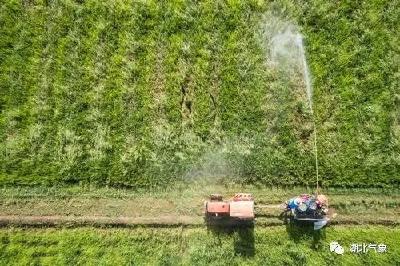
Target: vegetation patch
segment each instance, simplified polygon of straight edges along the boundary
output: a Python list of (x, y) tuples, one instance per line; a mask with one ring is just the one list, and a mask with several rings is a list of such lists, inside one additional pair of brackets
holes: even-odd
[[(0, 229), (0, 256), (2, 265), (29, 265), (33, 264), (50, 265), (69, 265), (73, 264), (102, 265), (217, 265), (231, 264), (236, 265), (363, 265), (367, 262), (372, 265), (395, 265), (400, 263), (400, 249), (398, 245), (400, 238), (399, 228), (390, 228), (377, 226), (369, 227), (340, 226), (335, 228), (329, 227), (321, 232), (315, 232), (311, 229), (293, 230), (283, 227), (247, 229), (239, 228), (228, 231), (215, 231), (202, 228), (173, 228), (102, 229), (86, 228), (57, 230), (49, 229)], [(366, 243), (387, 244), (387, 253), (377, 253), (372, 250), (365, 254), (355, 254), (350, 252), (350, 246), (354, 243)], [(345, 253), (340, 256), (329, 251), (330, 241), (338, 241), (345, 249)]]
[(323, 186), (389, 186), (399, 184), (400, 163), (399, 78), (399, 1), (308, 2), (286, 1), (107, 1), (23, 1), (5, 0), (0, 9), (0, 184), (54, 184), (77, 183), (136, 187), (162, 187), (203, 176), (231, 178), (238, 183), (285, 185), (313, 185), (314, 165), (313, 160), (311, 114), (307, 107), (303, 80), (291, 78), (269, 64), (269, 44), (260, 32), (277, 19), (293, 24), (304, 37), (307, 61), (312, 75), (314, 112), (319, 134), (320, 170)]

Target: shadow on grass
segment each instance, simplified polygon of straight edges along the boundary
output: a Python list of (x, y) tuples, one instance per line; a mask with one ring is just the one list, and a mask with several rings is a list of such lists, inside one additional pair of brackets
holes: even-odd
[(287, 211), (281, 213), (279, 218), (283, 221), (286, 226), (286, 232), (288, 233), (289, 239), (293, 240), (295, 243), (299, 243), (301, 241), (305, 240), (307, 241), (312, 240), (311, 248), (318, 251), (322, 246), (322, 241), (326, 238), (326, 234), (325, 227), (318, 230), (314, 230), (314, 222), (308, 221), (294, 220)]
[(234, 238), (234, 242), (233, 246), (234, 250), (236, 256), (249, 257), (253, 257), (255, 254), (255, 248), (254, 227), (254, 223), (242, 224), (233, 224), (220, 222), (220, 223), (207, 224), (207, 229), (218, 237), (223, 234), (232, 236)]
[(292, 220), (286, 223), (286, 230), (290, 239), (297, 243), (304, 240), (312, 240), (312, 244), (311, 248), (315, 249), (316, 250), (321, 248), (322, 246), (322, 242), (326, 237), (326, 233), (325, 228), (323, 228), (319, 230), (314, 230), (314, 226), (313, 222), (305, 221), (300, 221)]

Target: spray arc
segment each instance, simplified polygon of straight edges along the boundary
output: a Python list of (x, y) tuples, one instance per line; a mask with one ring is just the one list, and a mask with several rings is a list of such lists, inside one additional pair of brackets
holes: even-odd
[(304, 46), (303, 37), (300, 33), (296, 31), (292, 25), (285, 26), (284, 30), (277, 33), (271, 37), (270, 46), (270, 60), (273, 66), (284, 70), (285, 74), (288, 76), (299, 74), (304, 82), (304, 85), (307, 97), (308, 105), (312, 116), (313, 132), (313, 145), (315, 161), (316, 181), (316, 191), (319, 192), (319, 177), (318, 160), (317, 137), (317, 131), (312, 98), (313, 93), (312, 88), (311, 77), (306, 58)]
[(313, 132), (313, 145), (315, 165), (316, 191), (314, 195), (305, 194), (292, 198), (285, 202), (285, 207), (284, 212), (289, 216), (290, 220), (310, 222), (314, 224), (314, 229), (316, 230), (320, 229), (327, 224), (329, 220), (328, 215), (328, 198), (324, 195), (320, 194), (318, 154), (317, 143), (317, 130), (314, 112), (313, 110), (312, 91), (312, 87), (309, 69), (307, 63), (302, 35), (298, 32), (294, 31), (292, 27), (288, 27), (283, 31), (273, 36), (271, 40), (271, 58), (274, 64), (280, 67), (284, 67), (295, 72), (300, 72), (303, 80), (307, 95), (308, 105), (312, 116)]
[[(304, 194), (293, 198), (285, 202), (284, 213), (288, 216), (290, 221), (304, 221), (313, 223), (315, 231), (320, 229), (328, 223), (328, 198), (324, 195), (320, 194), (317, 140), (317, 131), (312, 99), (312, 87), (311, 80), (306, 58), (302, 35), (295, 30), (291, 25), (286, 25), (284, 29), (279, 31), (270, 38), (270, 60), (273, 66), (282, 69), (288, 76), (300, 74), (305, 86), (309, 108), (312, 116), (313, 132), (313, 146), (315, 163), (316, 183), (316, 191), (314, 195)], [(205, 202), (205, 215), (207, 220), (214, 219), (220, 220), (226, 218), (233, 219), (237, 221), (254, 221), (254, 200), (251, 195), (247, 194), (239, 193), (231, 201), (223, 201), (221, 196), (217, 195), (211, 195), (210, 200)], [(239, 210), (236, 214), (233, 210), (236, 208)], [(249, 201), (245, 203), (238, 203), (241, 201)]]

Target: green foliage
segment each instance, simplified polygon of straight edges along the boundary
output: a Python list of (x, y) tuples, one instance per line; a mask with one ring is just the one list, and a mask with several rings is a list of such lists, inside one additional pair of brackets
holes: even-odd
[[(228, 232), (215, 232), (204, 229), (176, 228), (155, 229), (148, 228), (126, 229), (100, 229), (88, 228), (55, 230), (51, 229), (0, 229), (0, 265), (7, 265), (108, 265), (260, 265), (395, 265), (400, 263), (400, 251), (398, 245), (400, 233), (398, 228), (374, 227), (340, 227), (328, 228), (321, 232), (305, 229), (297, 230), (288, 234), (284, 227), (251, 229), (239, 229)], [(354, 254), (349, 251), (351, 243), (367, 243), (386, 244), (388, 248), (387, 253), (376, 253), (371, 250), (365, 254)], [(329, 245), (330, 241), (338, 241), (345, 249), (344, 255), (337, 255), (329, 251)]]
[(265, 63), (265, 48), (257, 33), (263, 22), (263, 13), (271, 12), (298, 25), (306, 39), (307, 57), (313, 77), (315, 117), (318, 126), (321, 176), (325, 186), (385, 186), (399, 184), (400, 153), (399, 37), (396, 30), (399, 23), (399, 4), (395, 1), (300, 2), (288, 0), (264, 3), (260, 1), (72, 1), (23, 1), (5, 0), (0, 9), (0, 184), (45, 184), (86, 183), (102, 185), (145, 187), (165, 186), (182, 180), (213, 153), (221, 156), (228, 171), (225, 175), (234, 176), (238, 182), (289, 185), (309, 185), (314, 183), (314, 168), (310, 124), (312, 117), (304, 101), (304, 92), (300, 85), (286, 82)]

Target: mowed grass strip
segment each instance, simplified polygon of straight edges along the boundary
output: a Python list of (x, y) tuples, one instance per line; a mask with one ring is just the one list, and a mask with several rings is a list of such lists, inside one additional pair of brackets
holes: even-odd
[[(318, 233), (306, 228), (287, 228), (279, 226), (271, 228), (237, 229), (229, 231), (208, 230), (204, 228), (169, 228), (103, 229), (87, 228), (65, 229), (24, 229), (6, 228), (0, 229), (0, 265), (7, 265), (113, 265), (270, 265), (398, 265), (400, 261), (400, 227), (393, 227), (371, 226), (367, 227), (355, 226), (344, 226), (328, 228)], [(387, 245), (387, 253), (378, 253), (372, 250), (364, 254), (354, 254), (349, 251), (352, 243), (383, 244)], [(344, 247), (345, 252), (342, 256), (329, 252), (329, 245), (330, 241), (337, 241)]]
[[(12, 187), (0, 189), (0, 217), (26, 217), (27, 225), (32, 216), (38, 217), (34, 220), (40, 223), (40, 217), (57, 217), (57, 221), (70, 223), (71, 219), (92, 221), (95, 217), (108, 221), (119, 218), (132, 222), (136, 224), (142, 221), (165, 224), (165, 221), (174, 221), (173, 217), (192, 217), (183, 221), (190, 221), (196, 224), (202, 223), (203, 209), (203, 204), (211, 193), (221, 193), (226, 200), (238, 192), (250, 192), (255, 196), (257, 221), (261, 224), (279, 224), (279, 217), (282, 211), (282, 203), (292, 197), (304, 193), (312, 193), (312, 189), (299, 187), (290, 189), (274, 188), (266, 188), (231, 186), (206, 185), (202, 186), (192, 184), (184, 188), (180, 187), (168, 190), (152, 190), (148, 191), (106, 188), (87, 188), (75, 186), (71, 187), (54, 188), (32, 187)], [(335, 223), (342, 223), (358, 224), (362, 223), (373, 224), (389, 224), (394, 225), (400, 223), (400, 193), (396, 190), (368, 189), (331, 189), (324, 191), (329, 197), (331, 207), (337, 215), (334, 219)], [(19, 223), (10, 224), (21, 224), (21, 218)], [(45, 225), (47, 220), (43, 219)], [(85, 220), (84, 217), (91, 217)]]

